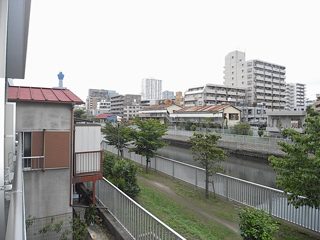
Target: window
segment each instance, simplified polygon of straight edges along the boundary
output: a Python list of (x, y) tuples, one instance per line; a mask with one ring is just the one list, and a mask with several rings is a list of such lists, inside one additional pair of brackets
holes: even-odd
[(239, 119), (239, 115), (236, 113), (229, 113), (229, 120), (238, 120)]
[(248, 72), (252, 72), (252, 68), (248, 68), (247, 71)]
[(252, 74), (248, 74), (247, 77), (249, 79), (253, 78), (252, 77)]
[(248, 62), (247, 65), (248, 66), (252, 66), (252, 62)]
[(257, 109), (257, 114), (261, 114), (261, 110), (259, 109)]
[(234, 72), (231, 73), (234, 74)]
[(202, 105), (202, 101), (199, 101), (198, 104), (201, 105)]
[(232, 60), (234, 57), (235, 56), (232, 56)]

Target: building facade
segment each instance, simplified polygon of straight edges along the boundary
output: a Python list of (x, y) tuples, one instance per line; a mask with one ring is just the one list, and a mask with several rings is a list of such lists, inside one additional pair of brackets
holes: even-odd
[(141, 98), (142, 100), (151, 99), (161, 99), (162, 95), (161, 96), (162, 90), (162, 80), (157, 79), (153, 78), (144, 78), (143, 80), (142, 78), (141, 94)]
[(204, 85), (206, 86), (202, 86), (194, 87), (190, 88), (185, 91), (184, 100), (184, 106), (186, 107), (197, 106), (216, 105), (220, 104), (227, 103), (231, 104), (235, 106), (236, 105), (243, 104), (246, 100), (246, 89), (243, 87), (228, 87), (223, 85), (209, 84)]
[(285, 66), (268, 62), (259, 60), (245, 60), (245, 53), (240, 51), (232, 51), (225, 57), (224, 76), (224, 84), (229, 87), (243, 87), (247, 89), (247, 105), (255, 107), (259, 103), (264, 103), (267, 109), (278, 110), (284, 110), (286, 105), (286, 68)]
[(174, 92), (172, 91), (171, 91), (166, 90), (162, 92), (162, 99), (170, 99), (175, 98)]
[(298, 109), (302, 111), (306, 110), (306, 102), (305, 104), (306, 99), (305, 94), (306, 96), (306, 86), (305, 84), (297, 83), (288, 83), (286, 86), (286, 110), (293, 111)]
[(138, 116), (138, 114), (141, 109), (141, 95), (125, 94), (127, 95), (119, 95), (111, 97), (111, 109), (110, 113), (121, 117), (127, 120), (131, 119), (137, 116)]
[(88, 96), (86, 102), (87, 109), (97, 109), (98, 105), (98, 103), (102, 101), (102, 100), (106, 101), (110, 101), (110, 98), (113, 96), (119, 95), (120, 94), (113, 90), (97, 89), (89, 89), (88, 92)]

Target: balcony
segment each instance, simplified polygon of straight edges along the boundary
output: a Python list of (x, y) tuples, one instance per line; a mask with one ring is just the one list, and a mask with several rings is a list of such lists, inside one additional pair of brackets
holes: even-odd
[(23, 171), (37, 171), (41, 170), (44, 171), (45, 167), (44, 156), (33, 156), (31, 157), (22, 157), (22, 163)]
[(103, 170), (102, 163), (102, 151), (92, 151), (88, 152), (79, 152), (75, 153), (74, 170), (74, 178), (78, 178), (97, 175), (101, 175), (101, 177), (103, 173), (102, 168)]

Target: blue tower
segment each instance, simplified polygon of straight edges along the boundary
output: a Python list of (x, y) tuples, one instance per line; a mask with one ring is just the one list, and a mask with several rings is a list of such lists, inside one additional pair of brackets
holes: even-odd
[(59, 72), (58, 76), (57, 74), (59, 81), (59, 88), (63, 88), (61, 89), (65, 88), (63, 86), (63, 82), (64, 74), (61, 72)]

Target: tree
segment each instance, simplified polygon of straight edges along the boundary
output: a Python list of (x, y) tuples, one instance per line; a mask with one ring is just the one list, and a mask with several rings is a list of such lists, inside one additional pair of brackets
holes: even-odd
[(105, 133), (105, 138), (108, 142), (108, 144), (113, 146), (116, 147), (121, 154), (121, 157), (123, 157), (123, 148), (127, 147), (128, 146), (130, 141), (132, 141), (132, 136), (131, 138), (132, 129), (130, 128), (130, 124), (131, 123), (124, 121), (116, 123), (114, 122), (106, 122), (106, 125), (103, 131), (104, 135)]
[(159, 120), (149, 119), (142, 121), (138, 118), (135, 118), (134, 122), (137, 127), (137, 130), (133, 132), (132, 137), (133, 135), (133, 143), (134, 147), (129, 150), (130, 152), (134, 152), (145, 157), (146, 157), (146, 174), (148, 171), (148, 166), (150, 159), (156, 155), (156, 151), (169, 144), (159, 140), (167, 131), (167, 125), (161, 124)]
[(305, 134), (301, 134), (293, 129), (284, 129), (282, 133), (284, 137), (290, 137), (293, 144), (280, 141), (278, 143), (281, 147), (281, 149), (285, 154), (281, 159), (274, 156), (269, 157), (270, 164), (277, 173), (277, 187), (284, 186), (284, 192), (288, 194), (288, 201), (296, 207), (307, 205), (318, 209), (320, 205), (320, 113), (316, 112), (311, 106), (308, 106), (304, 125), (305, 129)]
[[(194, 145), (189, 150), (194, 154), (193, 158), (195, 161), (199, 161), (200, 166), (202, 166), (205, 170), (206, 177), (205, 190), (205, 195), (207, 199), (209, 196), (209, 177), (218, 172), (223, 170), (222, 166), (217, 166), (216, 164), (226, 160), (228, 154), (224, 150), (215, 146), (217, 142), (221, 137), (220, 135), (210, 134), (205, 134), (194, 132), (193, 137), (188, 140), (189, 144), (190, 143)], [(213, 185), (214, 187), (214, 182)]]
[(263, 137), (262, 136), (264, 132), (263, 130), (258, 130), (258, 133), (259, 137)]
[(239, 219), (238, 219), (240, 234), (243, 239), (247, 240), (256, 239), (260, 239), (265, 240), (274, 239), (274, 234), (278, 231), (279, 227), (277, 225), (276, 221), (274, 221), (268, 213), (263, 210), (258, 210), (254, 208), (252, 209), (247, 207), (243, 207), (238, 213)]
[(231, 133), (239, 135), (248, 135), (252, 136), (253, 134), (253, 133), (250, 128), (251, 128), (250, 124), (247, 122), (238, 122), (238, 123), (234, 125), (235, 126), (231, 129)]
[(86, 118), (86, 115), (84, 110), (80, 109), (76, 109), (75, 111), (74, 109), (74, 117), (77, 118)]
[(190, 120), (187, 120), (185, 126), (185, 130), (191, 130), (191, 128), (192, 124)]

